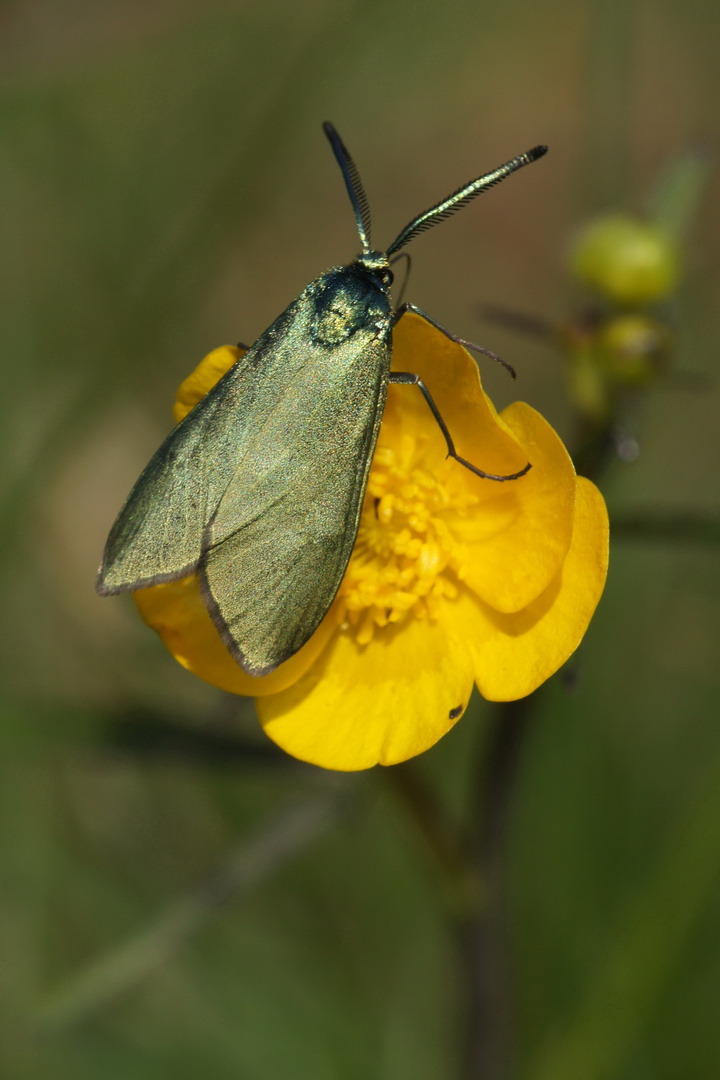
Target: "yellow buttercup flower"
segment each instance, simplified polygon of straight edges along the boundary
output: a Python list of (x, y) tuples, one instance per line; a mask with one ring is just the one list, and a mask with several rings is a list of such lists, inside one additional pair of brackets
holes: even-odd
[[(570, 457), (552, 427), (528, 404), (514, 403), (499, 416), (482, 389), (477, 367), (468, 353), (415, 315), (404, 315), (393, 333), (393, 370), (417, 372), (427, 384), (453, 436), (459, 454), (488, 472), (509, 475), (531, 461), (533, 468), (521, 479), (503, 484), (481, 479), (447, 456), (445, 442), (420, 393), (412, 387), (391, 385), (354, 552), (336, 599), (316, 633), (298, 653), (269, 675), (255, 678), (244, 673), (227, 652), (205, 608), (194, 576), (134, 593), (141, 614), (181, 664), (205, 680), (232, 693), (253, 696), (266, 735), (294, 756), (329, 769), (352, 770), (400, 762), (429, 748), (452, 727), (467, 706), (473, 684), (491, 701), (515, 700), (530, 693), (558, 669), (579, 645), (601, 594), (607, 572), (608, 522), (603, 497), (589, 480), (576, 477)], [(174, 417), (181, 419), (235, 361), (240, 351), (226, 346), (211, 353), (180, 387)]]

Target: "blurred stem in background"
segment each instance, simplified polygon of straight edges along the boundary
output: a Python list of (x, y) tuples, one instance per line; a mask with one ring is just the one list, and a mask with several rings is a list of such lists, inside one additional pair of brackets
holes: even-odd
[(327, 790), (303, 797), (257, 828), (253, 836), (245, 837), (213, 873), (160, 914), (157, 920), (118, 948), (101, 957), (47, 1000), (37, 1017), (37, 1031), (44, 1035), (60, 1032), (100, 1012), (175, 958), (193, 936), (229, 902), (236, 902), (249, 892), (259, 887), (289, 861), (297, 857), (336, 823), (350, 785), (341, 776), (333, 791)]

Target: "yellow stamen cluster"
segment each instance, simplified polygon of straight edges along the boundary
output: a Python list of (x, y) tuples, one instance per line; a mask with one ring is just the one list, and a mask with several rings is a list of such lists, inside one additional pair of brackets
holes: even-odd
[(387, 447), (378, 448), (372, 466), (355, 549), (339, 593), (339, 618), (342, 630), (353, 634), (358, 644), (365, 645), (373, 638), (376, 629), (400, 622), (410, 613), (418, 618), (436, 617), (440, 601), (457, 597), (457, 580), (462, 578), (463, 546), (455, 540), (445, 518), (449, 512), (462, 514), (478, 501), (474, 496), (461, 489), (456, 492), (418, 464), (419, 448), (414, 438), (406, 435), (394, 449)]

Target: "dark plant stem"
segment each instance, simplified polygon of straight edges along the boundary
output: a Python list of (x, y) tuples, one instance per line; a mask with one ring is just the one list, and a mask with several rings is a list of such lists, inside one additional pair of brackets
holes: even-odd
[[(476, 804), (470, 807), (469, 828), (466, 844), (469, 864), (483, 882), (483, 903), (457, 921), (457, 941), (465, 1004), (461, 1080), (506, 1080), (512, 1069), (511, 1052), (514, 1019), (511, 1006), (512, 991), (507, 941), (507, 899), (506, 860), (509, 819), (517, 774), (527, 733), (544, 688), (542, 686), (526, 698), (498, 705), (490, 721), (491, 729), (476, 784)], [(618, 454), (611, 420), (601, 424), (580, 423), (575, 442), (578, 449), (573, 458), (577, 472), (597, 483)]]
[(449, 820), (432, 787), (423, 776), (415, 762), (407, 761), (386, 770), (385, 775), (402, 803), (425, 849), (439, 870), (446, 901), (453, 917), (459, 920), (466, 918), (469, 912), (478, 909), (482, 901), (482, 884), (476, 872), (475, 863), (468, 857), (462, 838)]
[(577, 474), (585, 477), (597, 483), (599, 478), (605, 473), (609, 465), (618, 458), (617, 443), (613, 420), (599, 425), (586, 421), (580, 421), (573, 444), (578, 448), (572, 455)]
[(506, 941), (506, 846), (509, 814), (516, 775), (526, 731), (540, 690), (526, 698), (498, 706), (493, 719), (490, 740), (478, 780), (478, 801), (471, 816), (473, 828), (467, 840), (469, 857), (484, 882), (484, 903), (457, 921), (457, 941), (466, 1008), (463, 1018), (463, 1059), (460, 1075), (466, 1080), (500, 1080), (508, 1075), (510, 1064), (511, 1026), (510, 991)]

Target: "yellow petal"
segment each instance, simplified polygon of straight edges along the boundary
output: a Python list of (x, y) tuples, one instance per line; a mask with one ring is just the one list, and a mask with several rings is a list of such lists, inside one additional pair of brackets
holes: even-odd
[(133, 597), (143, 620), (159, 634), (165, 645), (179, 663), (202, 679), (228, 692), (250, 696), (274, 694), (295, 682), (319, 656), (337, 625), (336, 613), (333, 607), (310, 640), (291, 658), (267, 676), (255, 677), (246, 674), (227, 651), (205, 607), (195, 575), (173, 582), (135, 591)]
[(358, 646), (352, 634), (338, 633), (316, 664), (288, 690), (257, 701), (257, 709), (266, 734), (294, 757), (327, 768), (344, 771), (366, 769), (378, 763), (391, 765), (425, 751), (453, 726), (467, 704), (473, 681), (471, 658), (458, 633), (452, 627), (448, 633), (437, 623), (408, 616), (399, 626), (383, 629), (365, 647)]
[[(468, 352), (418, 316), (411, 313), (403, 315), (393, 332), (392, 370), (418, 374), (424, 381), (451, 433), (457, 452), (482, 470), (502, 474), (513, 473), (523, 468), (527, 460), (524, 452), (483, 391), (477, 365)], [(445, 440), (420, 391), (414, 386), (390, 387), (381, 442), (390, 437), (394, 442), (399, 435), (421, 433), (429, 439), (425, 465), (433, 470), (445, 462), (447, 451)], [(471, 486), (473, 491), (482, 497), (489, 495), (489, 488), (503, 486), (477, 477), (451, 458), (447, 463), (448, 474)]]
[(223, 346), (210, 352), (184, 381), (179, 386), (173, 411), (175, 421), (179, 423), (211, 389), (246, 350), (237, 347)]
[(413, 314), (403, 316), (394, 332), (393, 369), (414, 371), (423, 378), (448, 426), (459, 454), (483, 470), (505, 475), (519, 470), (530, 460), (533, 469), (517, 480), (501, 483), (477, 477), (452, 459), (446, 461), (446, 443), (422, 396), (414, 387), (391, 387), (379, 445), (396, 445), (406, 434), (427, 444), (423, 464), (449, 485), (466, 490), (477, 502), (466, 515), (447, 518), (454, 536), (468, 547), (461, 574), (469, 586), (485, 601), (502, 612), (519, 611), (541, 594), (557, 573), (570, 544), (574, 507), (575, 476), (572, 463), (560, 439), (546, 421), (527, 405), (516, 403), (499, 416), (483, 391), (477, 365), (466, 350)]
[(483, 696), (490, 700), (514, 700), (532, 692), (560, 667), (579, 645), (603, 590), (607, 571), (608, 549), (608, 519), (603, 497), (591, 482), (578, 477), (574, 528), (571, 544), (561, 570), (545, 592), (525, 609), (514, 614), (500, 614), (465, 591), (454, 604), (442, 607), (441, 618), (456, 633), (460, 628), (473, 659), (476, 683)]
[(498, 611), (509, 613), (519, 611), (540, 596), (557, 574), (570, 545), (575, 507), (576, 476), (572, 462), (561, 440), (541, 415), (525, 403), (518, 402), (503, 411), (502, 418), (522, 446), (533, 466), (529, 473), (518, 481), (495, 484), (495, 490), (478, 513), (449, 522), (454, 536), (462, 541), (467, 547), (461, 578), (483, 600)]

